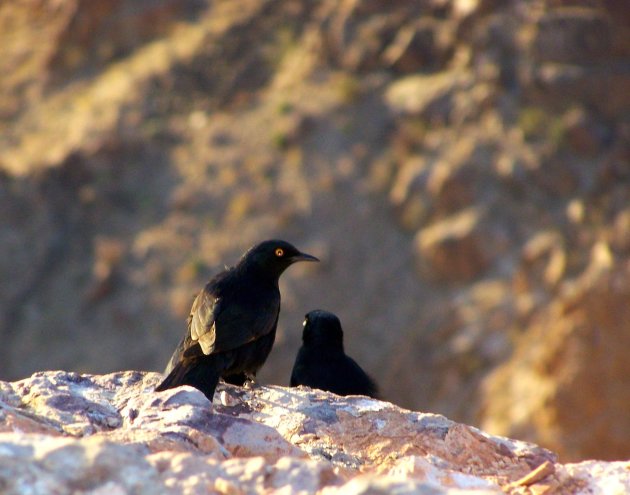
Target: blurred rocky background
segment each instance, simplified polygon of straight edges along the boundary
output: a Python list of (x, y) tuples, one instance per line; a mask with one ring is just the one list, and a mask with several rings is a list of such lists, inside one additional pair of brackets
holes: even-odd
[(383, 397), (404, 407), (440, 413), (496, 433), (536, 442), (559, 453), (562, 461), (630, 457), (630, 28), (630, 5), (624, 0), (431, 0), (427, 1), (157, 0), (23, 0), (0, 3), (0, 380), (13, 380), (47, 368), (99, 373), (128, 369), (161, 370), (183, 331), (193, 294), (224, 264), (233, 264), (247, 247), (265, 238), (282, 237), (323, 259), (319, 266), (293, 266), (282, 280), (283, 307), (276, 346), (259, 379), (285, 386), (300, 342), (303, 314), (320, 307), (339, 314), (346, 333), (346, 349), (379, 381)]

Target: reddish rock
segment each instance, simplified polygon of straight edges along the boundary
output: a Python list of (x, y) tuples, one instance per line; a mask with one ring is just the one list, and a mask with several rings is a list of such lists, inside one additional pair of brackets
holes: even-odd
[(627, 458), (626, 440), (630, 434), (630, 418), (625, 412), (630, 404), (630, 365), (625, 351), (630, 345), (630, 335), (627, 331), (627, 323), (630, 319), (630, 289), (628, 264), (615, 264), (608, 249), (602, 246), (594, 248), (590, 265), (577, 280), (565, 283), (559, 298), (546, 306), (539, 316), (532, 321), (520, 339), (513, 357), (504, 365), (491, 374), (486, 383), (482, 423), (485, 428), (496, 433), (537, 440), (560, 453), (567, 460), (589, 458), (619, 460)]
[(540, 62), (554, 62), (570, 64), (579, 64), (594, 60), (603, 61), (614, 55), (613, 46), (613, 39), (614, 33), (612, 20), (603, 12), (595, 9), (575, 8), (556, 8), (541, 17), (537, 24), (537, 30), (533, 44), (534, 54)]
[[(186, 386), (160, 393), (152, 391), (162, 376), (155, 373), (123, 372), (101, 376), (45, 371), (17, 383), (0, 382), (0, 413), (5, 417), (19, 410), (32, 418), (32, 424), (8, 425), (0, 435), (0, 485), (6, 493), (83, 491), (93, 493), (266, 493), (415, 493), (427, 491), (448, 494), (484, 494), (517, 493), (520, 486), (551, 489), (548, 493), (562, 493), (562, 486), (579, 485), (584, 489), (612, 485), (630, 487), (630, 474), (619, 465), (603, 463), (560, 465), (552, 453), (534, 445), (490, 435), (438, 415), (407, 411), (389, 403), (358, 396), (342, 397), (306, 388), (258, 387), (250, 390), (220, 385), (213, 405), (198, 391)], [(41, 426), (54, 423), (67, 432), (63, 437)], [(90, 425), (79, 431), (73, 424)]]
[(416, 256), (417, 264), (420, 275), (434, 281), (443, 282), (469, 281), (478, 276), (489, 266), (490, 258), (487, 246), (488, 236), (482, 223), (480, 212), (473, 209), (468, 209), (429, 226), (419, 231), (415, 239)]

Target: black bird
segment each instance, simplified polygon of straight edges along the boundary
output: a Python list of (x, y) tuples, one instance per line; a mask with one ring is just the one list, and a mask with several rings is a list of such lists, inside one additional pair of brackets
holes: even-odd
[(215, 276), (195, 298), (187, 322), (186, 334), (175, 350), (165, 370), (166, 378), (155, 389), (159, 391), (183, 385), (190, 385), (201, 390), (211, 402), (220, 377), (231, 383), (242, 385), (247, 378), (252, 379), (268, 357), (274, 342), (281, 300), (278, 284), (280, 275), (292, 264), (299, 261), (319, 261), (315, 257), (301, 252), (288, 242), (280, 240), (269, 240), (256, 245), (246, 252), (234, 267), (228, 268)]
[(332, 392), (338, 395), (364, 395), (376, 398), (378, 394), (377, 385), (354, 360), (345, 354), (343, 344), (343, 332), (339, 318), (332, 313), (322, 310), (314, 310), (305, 315), (303, 335), (303, 343), (296, 357), (290, 381), (291, 386), (305, 385), (310, 387)]

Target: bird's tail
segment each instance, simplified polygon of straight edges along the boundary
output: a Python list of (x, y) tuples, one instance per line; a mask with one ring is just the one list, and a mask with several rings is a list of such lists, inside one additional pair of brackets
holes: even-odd
[(212, 402), (213, 396), (220, 377), (224, 369), (224, 364), (222, 359), (210, 359), (206, 355), (204, 359), (192, 360), (186, 360), (178, 362), (162, 382), (156, 387), (155, 391), (162, 391), (184, 385), (189, 385), (198, 389)]

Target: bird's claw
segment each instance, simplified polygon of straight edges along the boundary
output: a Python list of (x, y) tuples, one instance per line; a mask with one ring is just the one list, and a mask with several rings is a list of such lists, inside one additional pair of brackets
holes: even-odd
[(258, 384), (255, 376), (253, 375), (247, 374), (246, 377), (247, 378), (243, 385), (244, 389), (250, 389), (250, 390), (258, 386)]

